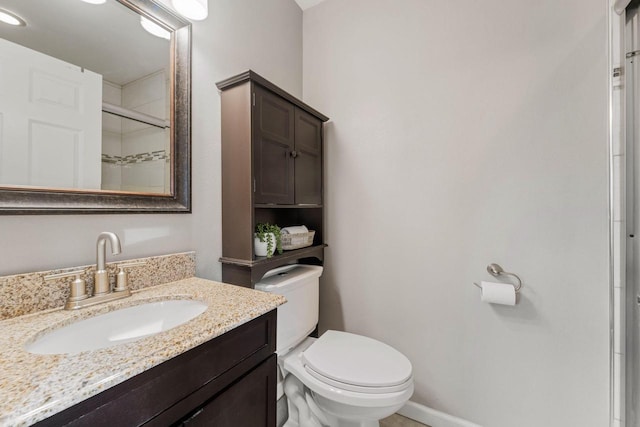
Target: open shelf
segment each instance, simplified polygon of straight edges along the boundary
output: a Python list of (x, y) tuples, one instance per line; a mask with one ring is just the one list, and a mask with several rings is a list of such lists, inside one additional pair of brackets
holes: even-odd
[(274, 254), (271, 258), (263, 257), (257, 257), (253, 260), (236, 259), (222, 256), (219, 261), (224, 264), (231, 264), (241, 266), (252, 267), (264, 265), (270, 265), (274, 264), (283, 265), (302, 258), (313, 257), (317, 257), (317, 255), (322, 253), (323, 248), (328, 246), (325, 244), (320, 244), (298, 249), (285, 251), (281, 254)]
[[(321, 265), (324, 257), (324, 248), (328, 246), (324, 243), (294, 250), (285, 251), (281, 254), (276, 254), (270, 258), (264, 257), (257, 257), (253, 260), (247, 260), (224, 257), (220, 257), (220, 262), (226, 267), (224, 272), (227, 276), (226, 281), (252, 287), (263, 277), (266, 272), (278, 267), (294, 263), (300, 260), (304, 260), (308, 263), (318, 264)], [(240, 283), (246, 280), (248, 276), (250, 279), (250, 283)], [(237, 282), (232, 281), (237, 278)]]
[(323, 205), (319, 204), (292, 204), (288, 205), (268, 204), (255, 204), (254, 207), (257, 208), (266, 208), (273, 209), (271, 208), (280, 209), (303, 209), (307, 208), (310, 209), (319, 208), (323, 208)]

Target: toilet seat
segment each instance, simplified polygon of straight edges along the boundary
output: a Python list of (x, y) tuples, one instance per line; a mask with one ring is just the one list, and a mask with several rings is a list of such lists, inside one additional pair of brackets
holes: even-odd
[(326, 377), (310, 368), (309, 366), (305, 366), (306, 371), (311, 375), (320, 381), (336, 388), (365, 394), (368, 393), (378, 394), (387, 393), (391, 393), (405, 390), (408, 386), (408, 380), (403, 383), (394, 386), (386, 387), (367, 387), (355, 385), (334, 380), (330, 378)]
[[(413, 393), (414, 388), (411, 374), (404, 382), (392, 386), (372, 387), (354, 385), (343, 381), (337, 381), (315, 372), (307, 367), (303, 361), (303, 355), (321, 339), (308, 338), (297, 347), (282, 357), (281, 362), (286, 374), (290, 373), (294, 375), (307, 387), (314, 393), (329, 399), (343, 404), (374, 408), (393, 405), (406, 402)], [(349, 349), (342, 348), (343, 356)], [(322, 349), (323, 345), (318, 348)]]
[(349, 333), (330, 330), (326, 332), (309, 347), (302, 352), (301, 358), (307, 372), (319, 380), (342, 389), (366, 393), (386, 393), (400, 391), (407, 387), (406, 383), (411, 377), (412, 367), (410, 362), (404, 355), (388, 345), (371, 338)]

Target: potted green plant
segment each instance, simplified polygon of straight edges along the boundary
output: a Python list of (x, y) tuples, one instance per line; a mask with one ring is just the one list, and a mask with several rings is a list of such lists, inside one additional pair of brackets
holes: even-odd
[(258, 223), (255, 228), (254, 241), (254, 249), (256, 256), (265, 256), (268, 258), (272, 257), (276, 250), (277, 250), (280, 255), (282, 252), (281, 235), (281, 231), (279, 226), (266, 223)]

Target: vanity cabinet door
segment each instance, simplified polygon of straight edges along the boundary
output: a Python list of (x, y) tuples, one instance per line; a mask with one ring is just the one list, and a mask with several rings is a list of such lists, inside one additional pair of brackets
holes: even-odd
[(254, 191), (255, 203), (270, 204), (294, 204), (294, 198), (294, 115), (295, 107), (280, 97), (254, 84), (253, 115), (252, 119), (253, 137), (253, 157)]
[(197, 410), (188, 418), (182, 422), (179, 426), (190, 427), (204, 427), (208, 426), (223, 427), (272, 427), (276, 427), (275, 395), (277, 376), (276, 355), (272, 356), (202, 407)]

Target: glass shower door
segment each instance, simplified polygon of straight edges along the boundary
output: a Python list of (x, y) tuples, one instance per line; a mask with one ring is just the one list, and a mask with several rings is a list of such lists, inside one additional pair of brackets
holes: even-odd
[[(637, 358), (640, 354), (640, 292), (639, 277), (640, 255), (640, 91), (640, 17), (638, 13), (638, 2), (634, 2), (626, 11), (625, 44), (625, 100), (626, 145), (625, 149), (626, 167), (626, 221), (622, 223), (626, 228), (625, 236), (626, 244), (626, 273), (625, 286), (619, 290), (626, 293), (624, 308), (626, 323), (625, 349), (621, 352), (626, 355), (624, 393), (625, 399), (624, 410), (626, 426), (640, 426), (640, 362)], [(620, 97), (623, 91), (618, 91)]]

